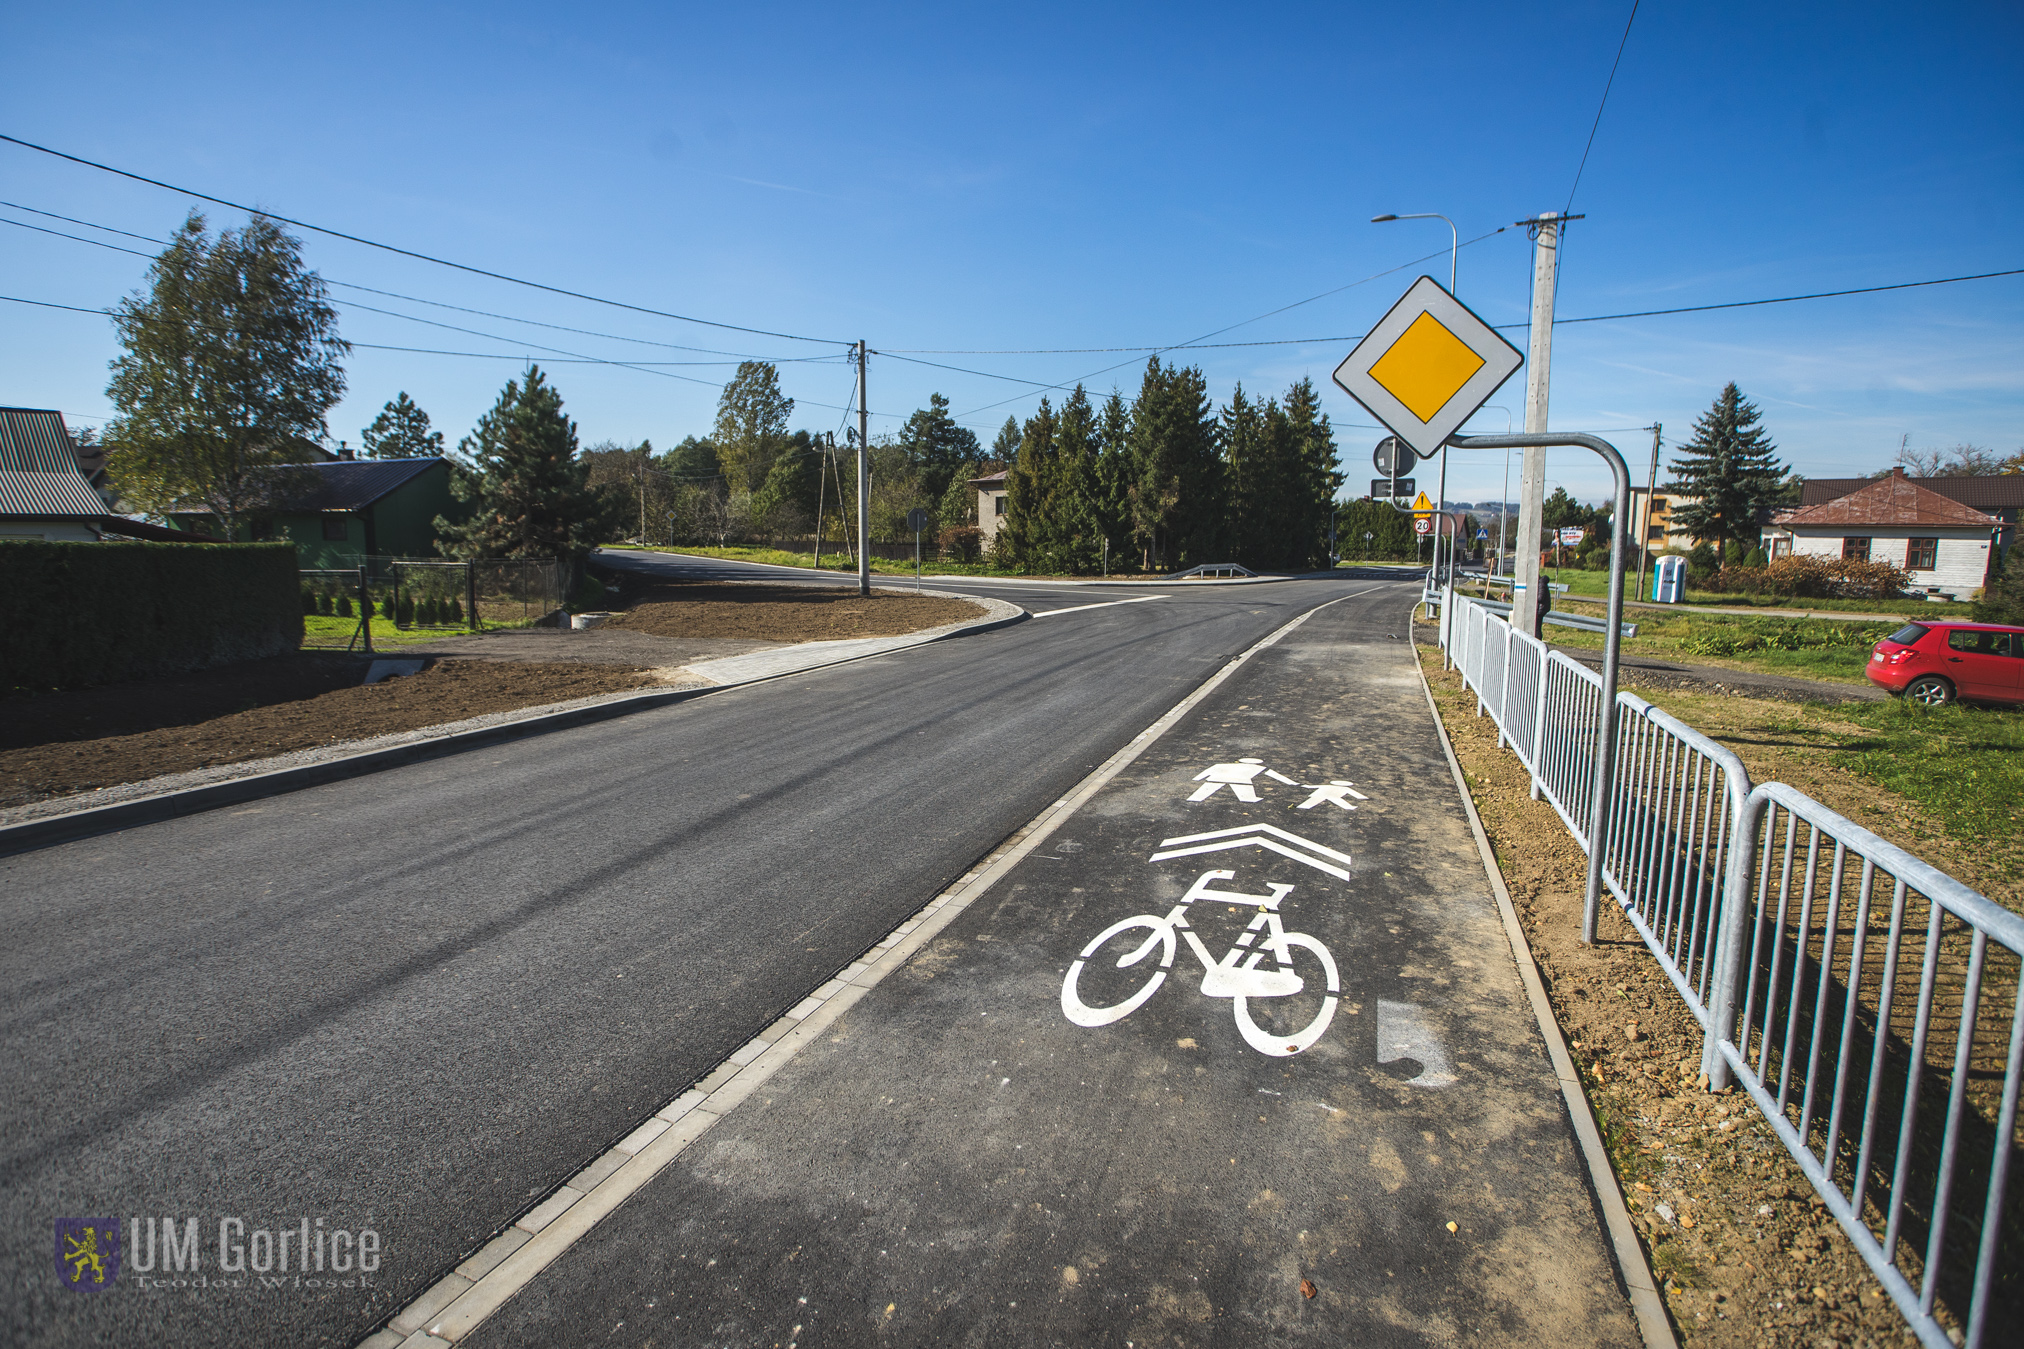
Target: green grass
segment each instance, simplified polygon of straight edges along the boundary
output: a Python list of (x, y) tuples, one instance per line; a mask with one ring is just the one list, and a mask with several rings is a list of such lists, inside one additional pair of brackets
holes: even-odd
[[(392, 650), (435, 642), (447, 637), (465, 635), (469, 629), (463, 627), (399, 628), (388, 619), (375, 615), (371, 623), (371, 635), (375, 651)], [(304, 650), (343, 650), (358, 630), (358, 618), (315, 615), (304, 615)], [(492, 631), (532, 626), (531, 619), (509, 622), (484, 622), (484, 630)]]
[[(1638, 636), (1624, 640), (1622, 652), (1685, 664), (1706, 665), (1835, 682), (1866, 684), (1865, 667), (1873, 644), (1900, 626), (1896, 619), (1877, 622), (1768, 617), (1673, 610), (1635, 610), (1626, 615), (1638, 628)], [(1598, 649), (1604, 645), (1604, 634), (1549, 626), (1547, 639), (1558, 645)], [(1560, 605), (1567, 612), (1602, 615), (1604, 606), (1583, 602)]]
[(2024, 710), (1952, 706), (1932, 708), (1898, 699), (1885, 703), (1835, 707), (1834, 717), (1863, 727), (1861, 733), (1838, 735), (1832, 747), (1837, 763), (1886, 790), (1903, 795), (1932, 811), (1951, 835), (1967, 843), (2016, 837), (2020, 828), (2019, 810), (2024, 798)]

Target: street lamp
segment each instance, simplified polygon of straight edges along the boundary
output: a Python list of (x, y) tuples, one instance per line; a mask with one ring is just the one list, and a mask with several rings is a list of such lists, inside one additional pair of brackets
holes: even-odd
[(1382, 223), (1400, 220), (1423, 219), (1439, 219), (1449, 224), (1451, 231), (1451, 273), (1449, 290), (1452, 295), (1456, 289), (1456, 263), (1458, 255), (1458, 232), (1452, 220), (1440, 213), (1426, 213), (1396, 214), (1387, 213), (1372, 217), (1371, 223)]
[[(1442, 213), (1416, 213), (1402, 214), (1388, 213), (1372, 217), (1372, 223), (1382, 223), (1400, 220), (1423, 219), (1439, 219), (1449, 224), (1451, 232), (1451, 263), (1449, 293), (1454, 294), (1456, 290), (1456, 271), (1458, 255), (1458, 232), (1453, 221)], [(1437, 512), (1445, 511), (1445, 481), (1448, 456), (1443, 446), (1442, 463), (1436, 504)], [(1440, 568), (1439, 555), (1439, 536), (1435, 535), (1434, 566), (1437, 577)], [(1451, 536), (1450, 570), (1453, 564), (1453, 545)]]

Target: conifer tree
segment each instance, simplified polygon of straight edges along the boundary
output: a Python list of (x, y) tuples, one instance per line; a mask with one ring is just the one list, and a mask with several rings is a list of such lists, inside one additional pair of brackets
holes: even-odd
[(1219, 436), (1225, 457), (1229, 495), (1229, 541), (1233, 557), (1254, 566), (1273, 566), (1271, 536), (1278, 517), (1279, 466), (1272, 462), (1275, 448), (1264, 407), (1247, 398), (1240, 381), (1219, 417)]
[(1693, 440), (1677, 455), (1672, 466), (1674, 477), (1662, 490), (1694, 499), (1672, 508), (1671, 519), (1674, 530), (1720, 546), (1736, 540), (1752, 545), (1760, 535), (1760, 512), (1781, 502), (1785, 466), (1774, 455), (1775, 447), (1759, 424), (1760, 410), (1742, 396), (1737, 385), (1730, 381), (1707, 412), (1696, 420)]
[(496, 404), (457, 447), (466, 464), (452, 474), (451, 490), (459, 500), (476, 502), (475, 512), (461, 525), (438, 516), (439, 549), (456, 558), (554, 558), (575, 563), (611, 530), (617, 503), (587, 485), (588, 468), (577, 456), (578, 442), (575, 424), (562, 414), (563, 399), (537, 367), (530, 367), (522, 380), (508, 382)]
[(1114, 389), (1105, 402), (1096, 427), (1096, 482), (1094, 506), (1099, 543), (1107, 539), (1112, 560), (1129, 555), (1132, 534), (1130, 489), (1135, 479), (1132, 409), (1120, 393)]
[(1084, 389), (1079, 383), (1065, 400), (1058, 420), (1056, 469), (1049, 530), (1048, 569), (1083, 574), (1100, 568), (1102, 544), (1098, 514), (1097, 417)]
[(1155, 356), (1149, 359), (1134, 413), (1133, 440), (1137, 472), (1131, 488), (1133, 531), (1151, 562), (1168, 569), (1214, 561), (1223, 543), (1224, 467), (1217, 449), (1217, 429), (1206, 391), (1206, 380), (1199, 367), (1168, 367)]
[(395, 399), (386, 404), (373, 423), (361, 432), (361, 457), (369, 459), (393, 459), (434, 457), (443, 454), (444, 434), (433, 430), (427, 413), (411, 400), (404, 390)]
[(1043, 397), (1035, 414), (1024, 424), (1019, 445), (1006, 472), (1007, 510), (997, 532), (998, 548), (1021, 566), (1035, 566), (1040, 551), (1048, 541), (1048, 524), (1057, 474), (1056, 419), (1048, 399)]
[(1329, 521), (1345, 480), (1331, 426), (1312, 381), (1304, 377), (1288, 389), (1283, 406), (1293, 445), (1293, 462), (1299, 483), (1293, 504), (1292, 537), (1295, 543), (1287, 562), (1293, 566), (1328, 566)]
[(932, 393), (928, 407), (914, 411), (902, 429), (897, 441), (906, 451), (918, 478), (921, 494), (929, 501), (939, 502), (959, 470), (979, 456), (979, 444), (975, 433), (957, 424), (948, 415), (949, 401), (939, 393)]
[(1009, 416), (997, 434), (991, 448), (991, 460), (995, 466), (991, 471), (1009, 469), (1018, 452), (1023, 436), (1023, 429), (1015, 417)]

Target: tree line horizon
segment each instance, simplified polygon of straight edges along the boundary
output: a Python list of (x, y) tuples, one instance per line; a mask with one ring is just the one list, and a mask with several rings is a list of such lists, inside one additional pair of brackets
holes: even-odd
[[(870, 534), (881, 542), (905, 541), (908, 511), (928, 509), (943, 548), (974, 555), (979, 533), (972, 479), (1004, 471), (1007, 499), (991, 563), (1020, 570), (1083, 573), (1122, 565), (1160, 571), (1231, 560), (1269, 571), (1329, 566), (1332, 516), (1340, 555), (1401, 558), (1418, 552), (1408, 518), (1383, 501), (1344, 500), (1335, 434), (1311, 379), (1260, 400), (1238, 383), (1221, 407), (1212, 402), (1203, 370), (1152, 356), (1132, 397), (1114, 389), (1098, 404), (1081, 384), (1023, 420), (1009, 416), (987, 450), (938, 391), (896, 431), (871, 438)], [(233, 539), (271, 509), (306, 447), (328, 436), (327, 414), (346, 393), (345, 343), (321, 276), (303, 264), (301, 242), (265, 216), (212, 236), (195, 210), (151, 266), (148, 284), (111, 313), (122, 345), (107, 392), (118, 414), (104, 428), (109, 470), (127, 503), (157, 517), (199, 506)], [(575, 556), (624, 537), (670, 543), (818, 537), (842, 546), (855, 527), (854, 447), (807, 430), (789, 430), (794, 405), (771, 362), (745, 361), (722, 390), (712, 428), (657, 454), (650, 441), (582, 445), (557, 388), (531, 363), (452, 451), (405, 389), (361, 432), (364, 458), (445, 456), (453, 465), (452, 491), (477, 505), (469, 521), (437, 523), (450, 556)], [(1674, 518), (1721, 549), (1754, 536), (1764, 509), (1795, 499), (1800, 477), (1777, 459), (1758, 412), (1732, 381), (1696, 423), (1694, 439), (1675, 455), (1667, 491), (1696, 499)], [(1966, 444), (1946, 454), (1900, 448), (1899, 464), (1931, 472), (2024, 472), (2024, 451), (2005, 460)], [(1606, 518), (1560, 490), (1547, 503), (1544, 528)]]

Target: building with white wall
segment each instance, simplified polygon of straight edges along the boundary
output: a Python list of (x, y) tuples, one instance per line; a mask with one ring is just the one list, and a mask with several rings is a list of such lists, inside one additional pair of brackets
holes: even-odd
[(1909, 572), (1913, 589), (1964, 601), (1987, 582), (1993, 554), (1992, 544), (2003, 521), (1925, 488), (1896, 468), (1893, 472), (1834, 499), (1779, 515), (1766, 533), (1774, 556), (1797, 555), (1860, 558), (1891, 563)]

